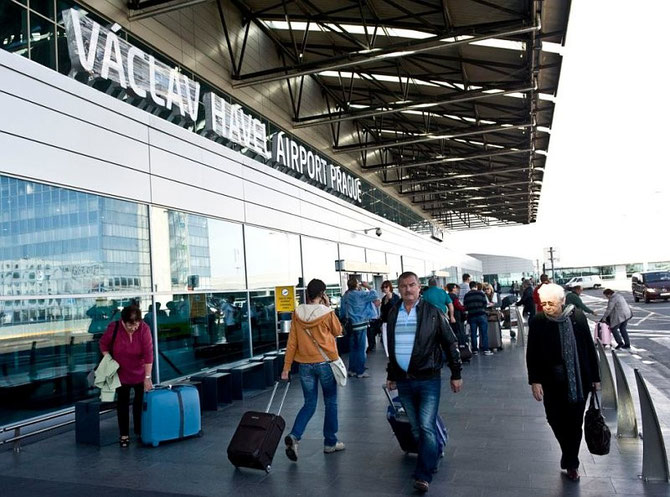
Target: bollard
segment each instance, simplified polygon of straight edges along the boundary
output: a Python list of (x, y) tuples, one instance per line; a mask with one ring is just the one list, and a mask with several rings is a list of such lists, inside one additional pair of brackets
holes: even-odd
[(642, 423), (643, 455), (643, 460), (642, 477), (645, 481), (658, 482), (668, 482), (669, 477), (668, 462), (663, 436), (653, 402), (644, 380), (638, 369), (634, 369), (640, 402)]
[(518, 306), (515, 306), (514, 305), (517, 319), (517, 330), (518, 337), (522, 346), (525, 346), (525, 339), (524, 328), (525, 328), (524, 324), (523, 315)]
[(596, 348), (598, 352), (599, 362), (599, 368), (601, 380), (601, 393), (602, 405), (604, 409), (617, 409), (617, 403), (616, 392), (613, 378), (605, 350), (600, 340), (596, 340)]
[(616, 388), (618, 408), (617, 409), (617, 437), (622, 438), (637, 438), (639, 434), (634, 406), (632, 397), (622, 364), (615, 351), (611, 350), (616, 378)]

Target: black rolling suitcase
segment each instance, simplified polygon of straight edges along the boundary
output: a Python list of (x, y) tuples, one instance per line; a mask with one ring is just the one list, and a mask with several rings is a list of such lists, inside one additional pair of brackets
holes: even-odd
[(285, 420), (279, 415), (291, 382), (287, 382), (277, 414), (273, 414), (269, 412), (279, 384), (276, 381), (266, 412), (259, 412), (249, 411), (244, 414), (232, 438), (227, 450), (229, 460), (236, 467), (244, 467), (263, 470), (270, 472), (272, 461), (285, 428)]

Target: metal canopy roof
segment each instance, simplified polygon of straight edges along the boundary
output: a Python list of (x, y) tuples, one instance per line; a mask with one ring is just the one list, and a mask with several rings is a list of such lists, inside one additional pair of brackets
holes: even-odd
[[(246, 23), (242, 46), (234, 51), (224, 14), (219, 9), (233, 68), (233, 87), (257, 86), (276, 81), (287, 81), (295, 127), (330, 126), (334, 153), (355, 153), (361, 170), (378, 173), (382, 182), (395, 188), (399, 197), (423, 209), (427, 217), (451, 229), (535, 222), (554, 110), (552, 98), (557, 92), (562, 58), (558, 53), (543, 50), (543, 42), (564, 44), (571, 0), (229, 0), (241, 13)], [(253, 21), (277, 46), (283, 65), (256, 72), (245, 72), (244, 57), (249, 25)], [(320, 114), (307, 114), (301, 106), (304, 78), (312, 78), (321, 86), (327, 111)]]

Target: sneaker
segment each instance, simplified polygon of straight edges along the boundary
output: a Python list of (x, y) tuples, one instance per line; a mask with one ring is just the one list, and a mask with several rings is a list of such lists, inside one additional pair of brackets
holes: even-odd
[(285, 451), (288, 458), (292, 461), (297, 461), (298, 457), (298, 441), (294, 436), (289, 434), (285, 438), (285, 443), (286, 447)]
[(370, 376), (370, 374), (366, 372), (364, 372), (364, 373), (356, 375), (358, 379), (359, 378), (369, 378)]
[(615, 348), (615, 350), (619, 350), (623, 348), (623, 346), (619, 344), (619, 346), (618, 344)]
[(345, 444), (342, 442), (335, 442), (337, 443), (333, 446), (324, 446), (324, 453), (333, 453), (339, 451), (345, 450)]
[(415, 480), (414, 485), (413, 485), (416, 490), (423, 493), (423, 492), (427, 492), (429, 488), (429, 483), (425, 481), (421, 480)]
[(629, 345), (626, 345), (622, 346), (622, 349), (629, 349), (632, 347)]
[(476, 355), (480, 354), (479, 353), (477, 350), (473, 350), (472, 353), (473, 356)]
[(490, 356), (494, 354), (493, 352), (489, 350), (486, 350), (482, 353), (486, 356)]
[(353, 377), (357, 376), (357, 374), (351, 371), (347, 371), (349, 372), (347, 373), (349, 377)]

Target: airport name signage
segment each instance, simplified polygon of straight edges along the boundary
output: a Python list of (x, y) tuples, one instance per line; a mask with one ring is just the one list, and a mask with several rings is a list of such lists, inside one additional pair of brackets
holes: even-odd
[[(63, 14), (72, 69), (71, 75), (88, 74), (90, 81), (107, 80), (114, 86), (122, 88), (129, 98), (146, 100), (150, 105), (170, 111), (173, 117), (187, 124), (197, 122), (200, 102), (200, 84), (181, 73), (178, 69), (167, 65), (117, 36), (115, 32), (106, 28), (74, 9), (68, 9)], [(271, 159), (329, 190), (361, 203), (361, 180), (328, 161), (282, 132), (277, 133), (271, 138), (272, 150), (268, 150), (268, 135), (265, 123), (245, 112), (242, 106), (232, 103), (212, 92), (208, 92), (202, 96), (205, 113), (205, 135), (221, 138), (261, 155), (265, 159)]]
[(300, 144), (282, 132), (279, 132), (272, 137), (272, 160), (318, 183), (327, 189), (345, 196), (361, 204), (361, 193), (362, 195), (361, 181), (338, 166), (331, 163), (309, 149)]

